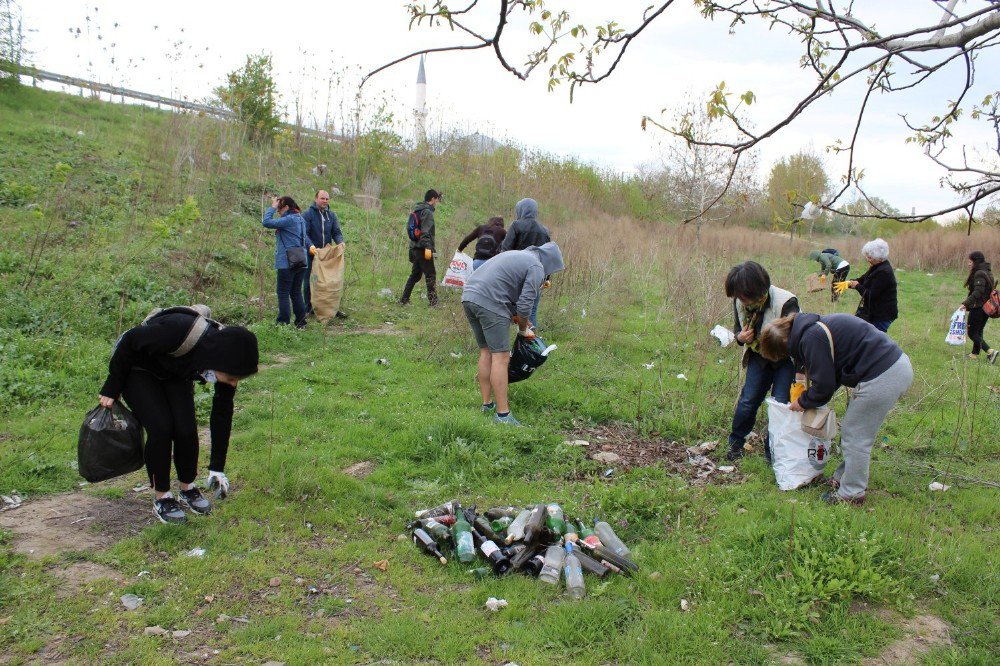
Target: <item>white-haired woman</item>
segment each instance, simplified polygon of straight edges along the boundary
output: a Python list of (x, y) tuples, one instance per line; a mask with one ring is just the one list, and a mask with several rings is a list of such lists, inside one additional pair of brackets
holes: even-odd
[(858, 291), (861, 299), (855, 315), (870, 323), (880, 331), (887, 332), (893, 321), (898, 318), (897, 291), (897, 284), (894, 271), (888, 259), (889, 247), (885, 240), (878, 238), (863, 245), (862, 255), (870, 265), (869, 270), (858, 279), (849, 281), (848, 286)]

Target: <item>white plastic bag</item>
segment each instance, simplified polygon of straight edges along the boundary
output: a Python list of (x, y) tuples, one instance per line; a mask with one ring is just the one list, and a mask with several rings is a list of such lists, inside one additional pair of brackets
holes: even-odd
[(457, 251), (451, 261), (442, 281), (442, 286), (463, 288), (466, 282), (472, 273), (472, 265), (473, 259), (464, 253)]
[(956, 346), (961, 346), (966, 343), (967, 323), (967, 311), (960, 308), (955, 311), (952, 316), (950, 321), (949, 330), (945, 340), (945, 343)]
[(711, 335), (717, 339), (723, 348), (729, 347), (735, 340), (735, 335), (731, 330), (717, 324), (710, 332)]
[(800, 413), (791, 411), (790, 406), (768, 397), (766, 401), (768, 409), (768, 428), (773, 468), (778, 486), (782, 491), (791, 490), (804, 486), (823, 473), (831, 450), (831, 442), (811, 436), (802, 430)]

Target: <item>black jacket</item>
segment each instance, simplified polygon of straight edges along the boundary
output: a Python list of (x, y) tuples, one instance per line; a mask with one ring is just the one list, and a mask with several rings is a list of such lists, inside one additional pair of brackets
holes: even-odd
[(478, 226), (459, 243), (458, 250), (463, 251), (468, 244), (486, 234), (492, 235), (496, 243), (494, 252), (487, 255), (482, 253), (477, 249), (473, 258), (485, 260), (493, 257), (499, 252), (507, 232), (502, 226), (499, 226), (486, 224)]
[[(109, 374), (99, 394), (116, 399), (120, 397), (129, 374), (134, 369), (144, 370), (163, 381), (194, 381), (202, 379), (200, 373), (206, 370), (230, 371), (229, 367), (223, 367), (218, 360), (230, 355), (230, 350), (222, 349), (217, 329), (209, 329), (189, 353), (179, 358), (170, 357), (168, 353), (178, 348), (188, 334), (194, 319), (192, 315), (178, 313), (159, 316), (144, 325), (135, 327), (125, 332), (117, 343), (109, 364)], [(214, 460), (217, 448), (223, 460), (229, 444), (236, 387), (219, 382), (215, 384), (210, 421), (210, 427)]]
[(991, 272), (991, 264), (988, 262), (982, 262), (976, 266), (972, 281), (968, 287), (969, 291), (968, 296), (963, 303), (968, 310), (982, 307), (990, 295), (995, 286), (995, 282)]
[(551, 240), (548, 229), (536, 220), (518, 220), (512, 223), (507, 232), (502, 244), (501, 251), (522, 250), (532, 246), (540, 247)]
[(861, 298), (859, 305), (855, 315), (868, 322), (892, 321), (898, 318), (897, 291), (897, 284), (893, 269), (887, 260), (870, 267), (867, 272), (857, 279), (857, 290)]
[(417, 215), (420, 222), (420, 229), (421, 233), (418, 241), (410, 240), (410, 249), (429, 249), (435, 252), (435, 244), (434, 237), (435, 233), (434, 206), (426, 202), (421, 202), (416, 205), (413, 210)]
[[(811, 385), (799, 399), (800, 404), (807, 409), (826, 405), (840, 386), (856, 387), (859, 383), (872, 380), (890, 368), (903, 354), (901, 348), (887, 335), (870, 324), (852, 315), (842, 314), (820, 315), (809, 313), (800, 313), (794, 319), (788, 342), (789, 354), (797, 369), (806, 371)], [(817, 323), (821, 321), (828, 326), (833, 339), (834, 353), (832, 357), (828, 336)]]

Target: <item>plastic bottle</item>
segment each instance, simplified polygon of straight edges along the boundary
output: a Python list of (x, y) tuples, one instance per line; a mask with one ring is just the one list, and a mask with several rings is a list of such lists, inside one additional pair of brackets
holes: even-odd
[(505, 541), (509, 544), (513, 542), (524, 538), (525, 526), (529, 517), (531, 514), (531, 510), (526, 509), (519, 513), (512, 523), (507, 528), (506, 537)]
[(575, 543), (578, 539), (578, 530), (575, 523), (571, 520), (567, 519), (566, 522), (566, 526), (565, 541), (569, 543)]
[(563, 547), (557, 543), (548, 547), (545, 556), (544, 563), (538, 576), (539, 580), (554, 585), (558, 584), (565, 556), (565, 551)]
[(573, 543), (567, 543), (565, 547), (565, 556), (563, 569), (566, 587), (567, 591), (572, 598), (577, 600), (585, 597), (585, 586), (581, 564), (574, 551), (574, 547)]
[(621, 557), (626, 558), (630, 555), (630, 551), (625, 545), (617, 536), (610, 525), (606, 522), (602, 521), (597, 521), (595, 525), (595, 531), (602, 544), (613, 552)]

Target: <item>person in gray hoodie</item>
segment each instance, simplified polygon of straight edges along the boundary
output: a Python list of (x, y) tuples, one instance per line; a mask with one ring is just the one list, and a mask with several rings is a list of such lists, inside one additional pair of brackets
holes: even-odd
[(555, 242), (547, 242), (540, 246), (501, 253), (483, 264), (467, 281), (462, 294), (462, 304), (480, 352), (478, 364), (478, 379), (482, 396), (482, 412), (488, 414), (495, 410), (494, 421), (514, 425), (521, 425), (510, 411), (508, 399), (508, 367), (510, 359), (510, 324), (517, 323), (519, 335), (531, 338), (534, 334), (529, 326), (530, 313), (547, 276), (565, 269), (562, 254)]
[[(538, 206), (536, 201), (530, 198), (526, 198), (519, 201), (515, 207), (515, 220), (508, 229), (500, 248), (500, 252), (515, 250), (522, 250), (532, 246), (540, 247), (552, 240), (548, 229), (538, 221)], [(537, 315), (541, 292), (539, 292), (531, 309), (530, 320), (532, 326), (538, 329), (538, 319)]]
[(759, 352), (764, 358), (776, 362), (790, 357), (795, 367), (806, 372), (809, 383), (807, 390), (789, 407), (798, 412), (827, 405), (840, 385), (854, 389), (841, 424), (841, 445), (844, 458), (829, 483), (835, 489), (822, 497), (832, 504), (843, 502), (860, 505), (864, 502), (869, 476), (871, 453), (875, 438), (888, 413), (913, 383), (913, 371), (909, 358), (887, 334), (853, 315), (800, 313), (777, 319), (766, 325), (761, 333)]

